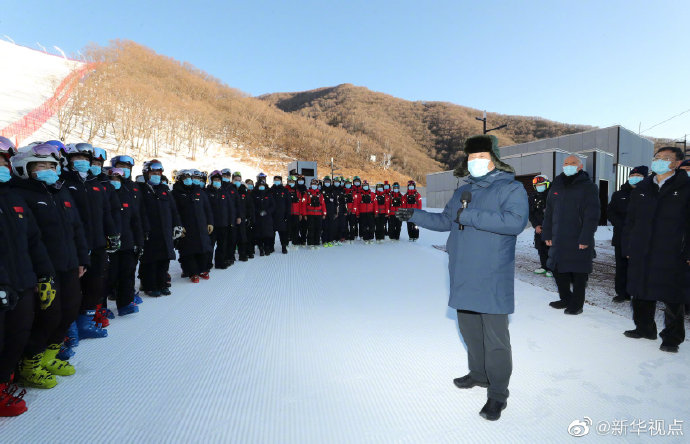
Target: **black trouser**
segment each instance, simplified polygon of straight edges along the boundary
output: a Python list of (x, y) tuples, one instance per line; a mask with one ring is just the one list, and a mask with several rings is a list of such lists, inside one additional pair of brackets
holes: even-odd
[(380, 214), (375, 216), (375, 236), (377, 240), (384, 240), (386, 235), (386, 228), (388, 217), (385, 215)]
[(255, 242), (254, 231), (255, 227), (251, 224), (247, 224), (246, 229), (246, 241), (241, 246), (244, 250), (245, 256), (253, 256), (255, 252), (255, 248), (256, 244)]
[(214, 229), (210, 236), (211, 244), (211, 252), (208, 254), (207, 269), (212, 268), (214, 261), (214, 248), (215, 250), (215, 267), (220, 268), (225, 266), (225, 262), (228, 256), (228, 241), (230, 236), (229, 231), (231, 230), (226, 226), (224, 227), (214, 227)]
[(372, 240), (374, 237), (374, 228), (375, 224), (374, 219), (374, 213), (361, 213), (359, 219), (359, 227), (360, 235), (363, 240)]
[(158, 291), (162, 290), (166, 287), (168, 267), (169, 267), (169, 259), (161, 260), (140, 263), (139, 271), (142, 289), (145, 291)]
[(347, 217), (348, 229), (347, 236), (347, 240), (355, 240), (358, 236), (359, 221), (357, 217), (354, 213), (348, 213)]
[(311, 246), (318, 246), (320, 243), (321, 232), (322, 222), (323, 217), (319, 215), (310, 215), (306, 217), (307, 219), (307, 224), (308, 228), (307, 235), (307, 244)]
[(307, 242), (307, 234), (309, 230), (309, 225), (308, 216), (304, 216), (302, 220), (300, 221), (299, 226), (299, 230), (300, 240), (303, 245)]
[(615, 249), (616, 272), (615, 279), (615, 289), (617, 296), (625, 297), (627, 299), (631, 298), (627, 290), (628, 259), (622, 255), (622, 247), (616, 244)]
[(488, 382), (488, 398), (494, 399), (501, 402), (505, 402), (509, 395), (508, 385), (512, 371), (512, 352), (511, 348), (507, 314), (487, 314), (458, 310), (457, 312), (459, 328), (463, 339), (467, 347), (468, 363), (471, 378), (480, 382)]
[(304, 244), (300, 235), (300, 224), (299, 215), (290, 215), (289, 220), (289, 228), (290, 240), (293, 245), (299, 245)]
[(568, 272), (562, 273), (557, 270), (553, 271), (559, 294), (560, 299), (568, 304), (566, 308), (572, 311), (576, 311), (583, 308), (585, 300), (585, 292), (589, 275), (588, 273), (576, 273)]
[(108, 288), (116, 297), (117, 307), (121, 308), (126, 306), (133, 302), (135, 289), (135, 276), (137, 261), (137, 256), (133, 250), (121, 250), (109, 255), (109, 260), (110, 264), (108, 278)]
[(390, 239), (399, 240), (402, 226), (402, 221), (398, 219), (395, 215), (391, 215), (388, 222), (389, 226), (389, 231), (388, 231)]
[(4, 312), (0, 312), (0, 383), (8, 383), (15, 366), (21, 357), (31, 333), (34, 320), (34, 301), (35, 295), (33, 289), (28, 289), (21, 292), (16, 306), (12, 310)]
[(545, 270), (549, 270), (548, 266), (547, 266), (549, 247), (545, 242), (541, 240), (540, 236), (539, 239), (535, 239), (535, 248), (537, 249), (540, 261), (540, 267)]
[(329, 243), (335, 241), (336, 230), (337, 228), (335, 219), (333, 214), (327, 214), (326, 218), (323, 221), (323, 239), (324, 243)]
[(342, 212), (337, 215), (335, 222), (336, 229), (336, 233), (335, 238), (339, 241), (347, 239), (348, 235), (348, 228), (347, 213)]
[(83, 296), (81, 303), (81, 311), (95, 310), (97, 305), (103, 303), (104, 293), (104, 288), (106, 276), (106, 269), (108, 262), (107, 254), (104, 247), (92, 250), (90, 256), (90, 263), (81, 279), (81, 289)]
[[(685, 312), (685, 308), (683, 303), (665, 303), (664, 316), (664, 328), (659, 334), (664, 345), (679, 346), (685, 339), (684, 316)], [(645, 334), (655, 334), (657, 331), (657, 326), (655, 321), (656, 301), (649, 301), (632, 298), (633, 316), (633, 320), (637, 330)]]
[[(277, 231), (279, 238), (281, 246), (282, 247), (288, 247), (290, 238), (289, 234), (290, 233), (286, 230), (282, 231)], [(273, 248), (275, 241), (275, 233), (271, 244), (273, 250)]]
[(191, 254), (181, 255), (179, 259), (183, 273), (190, 277), (199, 275), (203, 272), (207, 270), (207, 253), (199, 253), (197, 254)]
[(419, 233), (420, 233), (419, 229), (415, 224), (411, 222), (407, 222), (407, 231), (409, 239), (418, 239), (419, 237)]

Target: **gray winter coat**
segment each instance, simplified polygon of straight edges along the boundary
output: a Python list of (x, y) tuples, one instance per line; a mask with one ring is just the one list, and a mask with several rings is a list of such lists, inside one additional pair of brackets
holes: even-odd
[[(485, 176), (478, 178), (468, 177), (467, 183), (457, 190), (442, 213), (430, 213), (416, 209), (410, 221), (422, 227), (435, 231), (451, 231), (446, 245), (449, 256), (450, 290), (449, 306), (456, 309), (492, 314), (509, 314), (514, 312), (514, 278), (516, 237), (527, 225), (529, 213), (528, 197), (523, 185), (515, 180), (514, 174), (496, 169)], [(460, 222), (465, 228), (461, 231), (456, 220), (458, 211), (462, 207), (461, 196), (464, 191), (470, 191), (473, 195), (468, 207), (461, 213)]]

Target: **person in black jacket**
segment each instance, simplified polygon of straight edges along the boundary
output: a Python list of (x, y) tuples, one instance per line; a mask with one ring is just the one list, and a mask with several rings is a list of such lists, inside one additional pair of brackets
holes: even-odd
[(247, 220), (247, 225), (246, 230), (247, 236), (247, 240), (244, 246), (245, 248), (245, 256), (250, 259), (254, 259), (255, 248), (257, 245), (257, 240), (254, 235), (255, 217), (255, 213), (253, 205), (254, 201), (252, 197), (252, 194), (254, 190), (254, 183), (252, 179), (246, 179), (244, 185), (246, 188), (246, 197), (243, 201), (246, 208)]
[(34, 322), (19, 367), (18, 377), (26, 385), (39, 388), (53, 388), (57, 383), (56, 375), (74, 375), (75, 369), (70, 363), (57, 357), (69, 327), (77, 318), (82, 298), (79, 279), (89, 264), (88, 247), (82, 223), (72, 196), (58, 179), (57, 171), (59, 154), (56, 147), (47, 143), (22, 148), (10, 159), (14, 176), (10, 183), (12, 191), (23, 198), (34, 216), (55, 273), (54, 285), (55, 293), (52, 303), (44, 302), (34, 314)]
[(206, 191), (213, 213), (214, 227), (210, 237), (212, 248), (208, 256), (208, 267), (210, 268), (214, 260), (213, 248), (215, 245), (215, 267), (218, 269), (224, 269), (228, 268), (228, 253), (230, 236), (229, 231), (236, 218), (236, 206), (230, 202), (230, 196), (227, 190), (223, 185), (221, 171), (215, 170), (209, 176), (211, 181)]
[(655, 155), (651, 167), (654, 174), (640, 182), (632, 192), (622, 238), (623, 254), (629, 261), (627, 290), (632, 295), (633, 318), (635, 329), (624, 332), (627, 337), (657, 339), (657, 328), (654, 318), (657, 300), (665, 303), (665, 327), (659, 335), (662, 339), (661, 351), (678, 352), (678, 346), (685, 340), (684, 315), (684, 304), (689, 303), (685, 280), (690, 267), (690, 177), (676, 169), (683, 159), (683, 153), (678, 147), (661, 147)]
[[(307, 217), (303, 216), (299, 221), (299, 239), (300, 237), (299, 245), (307, 245), (307, 233), (309, 229), (309, 223)], [(305, 181), (305, 177), (302, 175), (297, 175), (297, 183), (295, 187), (301, 200), (307, 192), (309, 185)]]
[(336, 220), (338, 212), (337, 197), (337, 192), (332, 183), (330, 176), (325, 176), (323, 182), (322, 192), (326, 206), (327, 217), (323, 219), (322, 232), (322, 242), (325, 247), (332, 247), (337, 240), (337, 227)]
[(108, 278), (108, 287), (116, 297), (118, 315), (122, 316), (138, 312), (140, 308), (134, 303), (135, 289), (135, 276), (137, 261), (143, 250), (144, 240), (144, 234), (141, 221), (139, 207), (135, 205), (136, 195), (131, 189), (123, 186), (124, 176), (124, 170), (120, 168), (112, 168), (108, 171), (109, 183), (115, 192), (117, 201), (120, 203), (119, 216), (121, 223), (121, 244), (119, 250), (108, 255), (110, 264)]
[(347, 226), (347, 204), (344, 189), (344, 179), (340, 177), (334, 180), (334, 185), (336, 204), (335, 229), (335, 235), (336, 245), (339, 246), (346, 240), (348, 231)]
[(251, 204), (249, 197), (249, 191), (242, 181), (242, 175), (238, 172), (234, 172), (232, 186), (236, 194), (236, 201), (237, 213), (239, 221), (233, 237), (233, 244), (231, 248), (232, 254), (237, 251), (239, 261), (246, 262), (248, 259), (248, 250), (249, 252), (247, 229), (253, 215), (253, 207), (250, 212), (248, 209)]
[(0, 417), (16, 416), (28, 410), (22, 394), (14, 396), (10, 389), (11, 376), (23, 352), (29, 338), (34, 318), (34, 290), (39, 282), (46, 286), (36, 311), (42, 309), (51, 303), (53, 277), (55, 273), (46, 249), (41, 239), (41, 233), (29, 206), (19, 194), (11, 192), (9, 183), (11, 176), (9, 158), (16, 153), (14, 145), (8, 139), (0, 138), (0, 250), (2, 254), (0, 258), (0, 399)]
[(149, 234), (144, 243), (143, 253), (140, 260), (139, 272), (142, 290), (149, 296), (156, 297), (163, 295), (169, 295), (170, 291), (167, 286), (169, 261), (175, 259), (173, 240), (184, 237), (185, 231), (181, 224), (175, 201), (167, 186), (161, 184), (163, 166), (161, 162), (155, 159), (144, 163), (143, 170), (145, 183), (137, 184), (142, 189), (142, 200), (141, 205), (145, 212), (150, 228)]
[(533, 180), (533, 186), (536, 192), (530, 196), (530, 209), (529, 216), (530, 222), (535, 231), (534, 238), (534, 245), (538, 252), (540, 260), (540, 267), (533, 272), (536, 274), (542, 274), (551, 277), (553, 276), (547, 265), (549, 247), (545, 243), (542, 238), (542, 229), (545, 209), (550, 182), (548, 177), (544, 175), (538, 175)]
[(237, 246), (240, 236), (240, 227), (243, 221), (241, 216), (241, 212), (239, 206), (239, 194), (232, 182), (232, 173), (230, 169), (221, 169), (222, 177), (222, 184), (221, 189), (225, 192), (227, 197), (228, 211), (231, 216), (230, 221), (230, 225), (228, 226), (226, 255), (225, 266), (228, 267), (234, 265)]
[(278, 234), (282, 249), (282, 254), (288, 254), (287, 248), (290, 240), (289, 235), (289, 219), (291, 214), (292, 200), (290, 191), (283, 185), (281, 176), (274, 176), (273, 181), (273, 185), (270, 190), (275, 204), (275, 208), (273, 216), (273, 228), (274, 232), (273, 237), (274, 240), (270, 243), (270, 251), (274, 251), (275, 232), (279, 233)]
[(648, 168), (645, 166), (639, 166), (631, 170), (627, 183), (623, 184), (620, 189), (613, 194), (607, 208), (607, 218), (613, 226), (613, 235), (611, 243), (615, 248), (615, 260), (616, 264), (615, 287), (616, 295), (613, 299), (613, 302), (621, 302), (632, 299), (627, 290), (627, 282), (628, 260), (622, 255), (621, 240), (622, 234), (625, 224), (630, 197), (632, 190), (648, 175)]
[(177, 241), (176, 247), (179, 252), (179, 261), (182, 267), (183, 275), (189, 277), (192, 282), (198, 283), (200, 278), (207, 280), (210, 276), (207, 270), (208, 266), (208, 254), (213, 251), (210, 236), (214, 229), (214, 221), (212, 209), (207, 196), (202, 188), (198, 179), (196, 185), (193, 178), (195, 171), (181, 170), (173, 187), (173, 194), (182, 225), (185, 230), (185, 236)]
[(253, 202), (254, 214), (253, 234), (255, 241), (259, 248), (260, 256), (267, 256), (271, 254), (271, 247), (275, 240), (274, 223), (273, 219), (276, 205), (273, 195), (262, 178), (257, 184), (255, 189), (251, 191), (251, 198)]
[(542, 230), (542, 238), (550, 248), (548, 264), (554, 275), (561, 300), (549, 303), (554, 308), (565, 309), (565, 314), (574, 315), (582, 313), (585, 300), (585, 291), (589, 275), (593, 270), (593, 260), (595, 253), (594, 234), (597, 228), (600, 215), (600, 206), (597, 188), (583, 168), (581, 160), (576, 156), (570, 156), (565, 159), (562, 173), (556, 177), (548, 195)]

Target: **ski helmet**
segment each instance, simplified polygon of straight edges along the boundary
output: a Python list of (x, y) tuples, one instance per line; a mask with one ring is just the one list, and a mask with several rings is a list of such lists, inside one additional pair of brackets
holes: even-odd
[(544, 175), (538, 175), (533, 178), (532, 182), (535, 189), (536, 189), (536, 187), (541, 185), (545, 185), (547, 189), (550, 187), (550, 182), (548, 176)]
[(17, 150), (15, 144), (9, 139), (3, 136), (0, 136), (0, 154), (4, 156), (8, 159), (16, 154)]
[(59, 154), (57, 149), (55, 146), (48, 144), (41, 144), (39, 145), (33, 145), (20, 148), (16, 154), (10, 158), (11, 165), (13, 173), (17, 176), (25, 179), (29, 179), (28, 165), (33, 162), (49, 162), (59, 166)]

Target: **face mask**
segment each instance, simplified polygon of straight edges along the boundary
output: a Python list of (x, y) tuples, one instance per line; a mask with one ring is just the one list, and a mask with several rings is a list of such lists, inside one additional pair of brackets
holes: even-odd
[(655, 160), (653, 160), (651, 166), (652, 171), (658, 175), (662, 175), (667, 173), (671, 171), (669, 167), (671, 163), (670, 161), (659, 159)]
[(73, 161), (73, 169), (78, 172), (83, 173), (84, 173), (88, 172), (90, 168), (90, 164), (88, 160), (77, 160)]
[(61, 173), (61, 167), (60, 165), (56, 165), (56, 172), (59, 176)]
[(575, 175), (578, 171), (578, 166), (570, 165), (568, 165), (563, 167), (563, 173), (567, 176), (571, 176)]
[(90, 168), (90, 171), (92, 175), (96, 176), (100, 175), (102, 171), (102, 167), (94, 165), (93, 164)]
[(192, 183), (197, 186), (202, 186), (202, 181), (198, 179), (194, 179), (193, 178)]
[(643, 177), (635, 176), (634, 177), (630, 177), (628, 181), (630, 184), (631, 185), (636, 185), (641, 182), (644, 178)]
[(0, 169), (0, 183), (5, 183), (9, 181), (11, 177), (10, 171), (9, 168), (5, 167), (6, 166), (1, 166)]
[(129, 179), (131, 175), (131, 170), (128, 168), (123, 168), (123, 170), (124, 178)]
[(288, 183), (288, 185), (290, 188), (294, 188), (295, 184), (293, 183)]
[(414, 190), (415, 188), (415, 186), (413, 185), (409, 185), (408, 188), (408, 190)]
[(110, 182), (113, 187), (117, 190), (119, 190), (121, 186), (121, 182), (117, 180), (111, 180)]
[(193, 182), (191, 178), (186, 178), (181, 182), (186, 186), (191, 186)]
[(383, 192), (383, 188), (378, 188), (377, 191), (379, 192)]
[(221, 186), (221, 182), (219, 181), (213, 181), (212, 184), (214, 188), (219, 189)]
[(334, 183), (335, 187), (340, 187), (341, 185), (341, 183), (340, 182), (336, 182)]
[(537, 192), (541, 192), (540, 193), (545, 191), (546, 190), (546, 186), (544, 185), (540, 185), (536, 187)]
[(265, 190), (265, 186), (261, 185), (257, 188), (261, 191), (264, 191)]
[(56, 183), (59, 177), (56, 171), (49, 169), (41, 170), (35, 173), (36, 175), (36, 179), (48, 185), (52, 185)]
[(304, 185), (304, 181), (301, 180), (299, 181), (298, 182), (299, 185)]
[(247, 187), (249, 190), (253, 190), (254, 189), (254, 185), (248, 184)]
[(345, 185), (346, 189), (350, 189), (352, 186), (352, 184), (347, 184)]
[(231, 179), (226, 177), (224, 177), (221, 179), (223, 183), (227, 183), (231, 182)]
[(233, 183), (235, 186), (239, 188), (242, 184), (240, 181), (234, 181)]
[(398, 193), (400, 190), (399, 188), (394, 188), (393, 191), (394, 192)]
[(390, 188), (388, 185), (384, 185), (384, 189), (387, 190), (391, 189)]
[(279, 186), (283, 183), (281, 181), (277, 180), (275, 180), (274, 183), (275, 186)]
[(490, 159), (485, 159), (479, 158), (481, 159), (476, 159), (468, 161), (468, 169), (470, 173), (473, 177), (481, 177), (485, 175), (489, 172), (488, 166), (490, 162)]
[(363, 185), (363, 189), (366, 191), (370, 190), (369, 189), (369, 186), (365, 185), (364, 187)]
[(330, 187), (331, 185), (331, 183), (329, 182), (325, 182), (324, 185), (326, 187)]
[(314, 184), (312, 186), (311, 184), (311, 188), (312, 190), (316, 190), (318, 189), (318, 185)]
[(149, 178), (149, 183), (152, 185), (159, 185), (161, 182), (161, 176), (157, 175), (151, 175)]
[(361, 182), (354, 182), (355, 187), (356, 186), (360, 186), (361, 184)]

